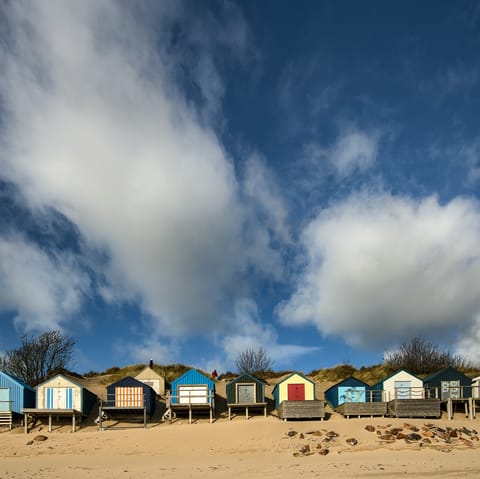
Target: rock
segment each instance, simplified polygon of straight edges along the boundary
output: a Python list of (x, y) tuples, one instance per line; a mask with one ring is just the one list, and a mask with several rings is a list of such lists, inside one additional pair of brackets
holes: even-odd
[(300, 432), (299, 439), (304, 439), (304, 435), (305, 434), (301, 433)]
[(372, 425), (368, 425), (365, 427), (365, 431), (366, 430), (370, 432), (375, 432), (375, 427)]
[(322, 432), (317, 430), (316, 431), (312, 431), (305, 433), (313, 436), (322, 436)]
[(407, 438), (407, 435), (403, 433), (399, 433), (395, 436), (397, 440), (402, 440)]
[(452, 438), (456, 438), (458, 437), (458, 433), (456, 429), (452, 429), (454, 430), (449, 431), (449, 437)]
[(430, 438), (434, 436), (434, 433), (430, 430), (425, 430), (427, 431), (423, 431), (422, 434), (425, 438), (426, 437)]
[(45, 441), (49, 438), (47, 436), (43, 435), (38, 435), (33, 438), (33, 441), (42, 442), (40, 441)]
[(337, 433), (333, 431), (329, 431), (327, 434), (327, 436), (331, 438), (334, 437), (338, 437), (338, 433)]
[(350, 438), (346, 440), (346, 443), (350, 445), (350, 446), (354, 446), (358, 444), (358, 441), (354, 438)]
[(297, 432), (292, 430), (290, 431), (289, 431), (285, 434), (289, 437), (293, 437), (297, 435)]
[(473, 446), (473, 442), (469, 440), (462, 438), (459, 439), (467, 446), (471, 446), (469, 447)]
[(389, 431), (386, 431), (387, 434), (391, 434), (396, 436), (397, 434), (401, 433), (403, 429), (399, 428), (394, 428)]
[(422, 438), (422, 436), (416, 433), (412, 433), (408, 435), (407, 438), (410, 441), (420, 441)]
[(380, 439), (386, 441), (395, 441), (395, 436), (390, 434), (384, 434), (379, 436)]
[(311, 452), (310, 447), (308, 444), (306, 445), (305, 445), (300, 449), (300, 453), (306, 455), (304, 454), (309, 454)]
[(422, 440), (424, 444), (431, 444), (432, 441), (428, 438), (423, 438), (423, 440)]
[(461, 430), (462, 433), (467, 435), (470, 436), (472, 435), (472, 432), (466, 428), (464, 426)]
[(325, 448), (323, 449), (321, 449), (318, 453), (321, 455), (327, 455), (329, 453), (329, 449)]
[(27, 441), (26, 445), (33, 445), (34, 443), (34, 441), (32, 440), (28, 440), (30, 441)]

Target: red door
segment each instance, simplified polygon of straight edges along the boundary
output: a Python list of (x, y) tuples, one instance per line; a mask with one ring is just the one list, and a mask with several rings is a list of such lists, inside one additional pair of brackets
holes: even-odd
[(303, 384), (288, 384), (288, 400), (305, 400), (305, 385)]

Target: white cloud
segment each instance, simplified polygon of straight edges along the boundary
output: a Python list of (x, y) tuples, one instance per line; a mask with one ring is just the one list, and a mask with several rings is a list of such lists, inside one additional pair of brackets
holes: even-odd
[[(107, 265), (98, 264), (99, 272), (107, 281), (101, 292), (110, 301), (138, 300), (146, 312), (155, 318), (157, 327), (165, 334), (172, 335), (218, 327), (218, 314), (238, 286), (239, 279), (247, 271), (277, 276), (281, 270), (280, 257), (271, 247), (270, 233), (256, 218), (255, 212), (243, 202), (232, 163), (206, 119), (176, 86), (177, 75), (190, 57), (178, 51), (171, 53), (168, 35), (174, 21), (183, 13), (170, 2), (156, 6), (155, 20), (140, 15), (133, 6), (112, 2), (39, 2), (15, 2), (8, 7), (12, 41), (3, 43), (0, 93), (7, 113), (0, 164), (4, 178), (16, 184), (32, 205), (46, 205), (56, 208), (75, 225), (89, 247), (106, 251), (110, 260)], [(203, 51), (199, 81), (206, 103), (222, 89), (220, 83), (209, 90), (204, 84), (217, 75), (207, 51)], [(239, 26), (232, 28), (232, 40), (227, 42), (229, 26), (227, 21), (221, 36), (223, 48), (244, 48), (246, 32)], [(216, 32), (210, 32), (209, 49)]]
[(354, 194), (349, 198), (322, 211), (304, 230), (302, 240), (305, 251), (305, 264), (292, 297), (278, 308), (278, 315), (285, 324), (294, 325), (309, 323), (316, 325), (321, 332), (346, 338), (349, 343), (386, 346), (417, 334), (432, 335), (448, 331), (450, 340), (475, 325), (474, 319), (480, 310), (480, 299), (477, 286), (480, 282), (480, 208), (477, 202), (467, 199), (456, 199), (443, 206), (433, 197), (417, 201), (387, 194)]
[(15, 323), (18, 328), (27, 331), (35, 331), (53, 329), (61, 329), (65, 324), (67, 318), (80, 311), (84, 297), (90, 290), (90, 283), (89, 279), (76, 264), (75, 258), (68, 254), (58, 254), (53, 257), (49, 256), (36, 245), (18, 236), (14, 237), (0, 237), (0, 310), (16, 312)]
[(372, 167), (376, 159), (378, 146), (376, 138), (360, 131), (353, 131), (344, 134), (339, 137), (336, 143), (327, 153), (329, 160), (333, 166), (338, 176), (342, 178), (347, 176), (358, 170), (363, 172)]

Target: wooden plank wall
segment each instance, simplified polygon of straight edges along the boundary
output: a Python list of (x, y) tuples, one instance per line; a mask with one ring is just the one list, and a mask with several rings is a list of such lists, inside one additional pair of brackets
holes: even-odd
[(441, 401), (437, 399), (396, 399), (398, 400), (393, 400), (388, 403), (388, 413), (397, 417), (441, 417), (441, 412), (440, 407)]
[(346, 402), (339, 406), (337, 409), (338, 412), (347, 417), (352, 416), (385, 416), (387, 413), (387, 402)]
[(306, 400), (302, 401), (283, 401), (278, 408), (279, 417), (284, 420), (289, 419), (319, 418), (323, 419), (325, 416), (325, 411), (324, 402), (319, 400)]

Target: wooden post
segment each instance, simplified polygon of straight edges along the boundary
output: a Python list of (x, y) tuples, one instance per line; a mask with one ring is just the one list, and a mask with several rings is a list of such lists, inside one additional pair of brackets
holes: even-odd
[(146, 405), (144, 405), (144, 429), (148, 428), (147, 427), (147, 418)]
[(189, 424), (193, 423), (192, 422), (192, 412), (191, 405), (189, 402)]
[(249, 418), (248, 413), (248, 406), (246, 406), (246, 420), (250, 419)]
[(264, 409), (264, 416), (266, 419), (267, 415), (267, 407), (265, 404)]
[(448, 398), (447, 401), (447, 415), (449, 420), (451, 420), (453, 417), (452, 403), (452, 399), (450, 398)]
[(73, 411), (72, 416), (72, 432), (75, 432), (76, 420), (76, 415), (75, 411)]
[(24, 413), (24, 429), (26, 435), (28, 432), (28, 414), (26, 413)]
[(99, 420), (98, 418), (99, 431), (103, 431), (102, 422), (102, 417), (103, 413), (102, 408), (102, 400), (100, 400), (99, 409)]
[(231, 420), (231, 406), (228, 406), (228, 418), (230, 422)]

